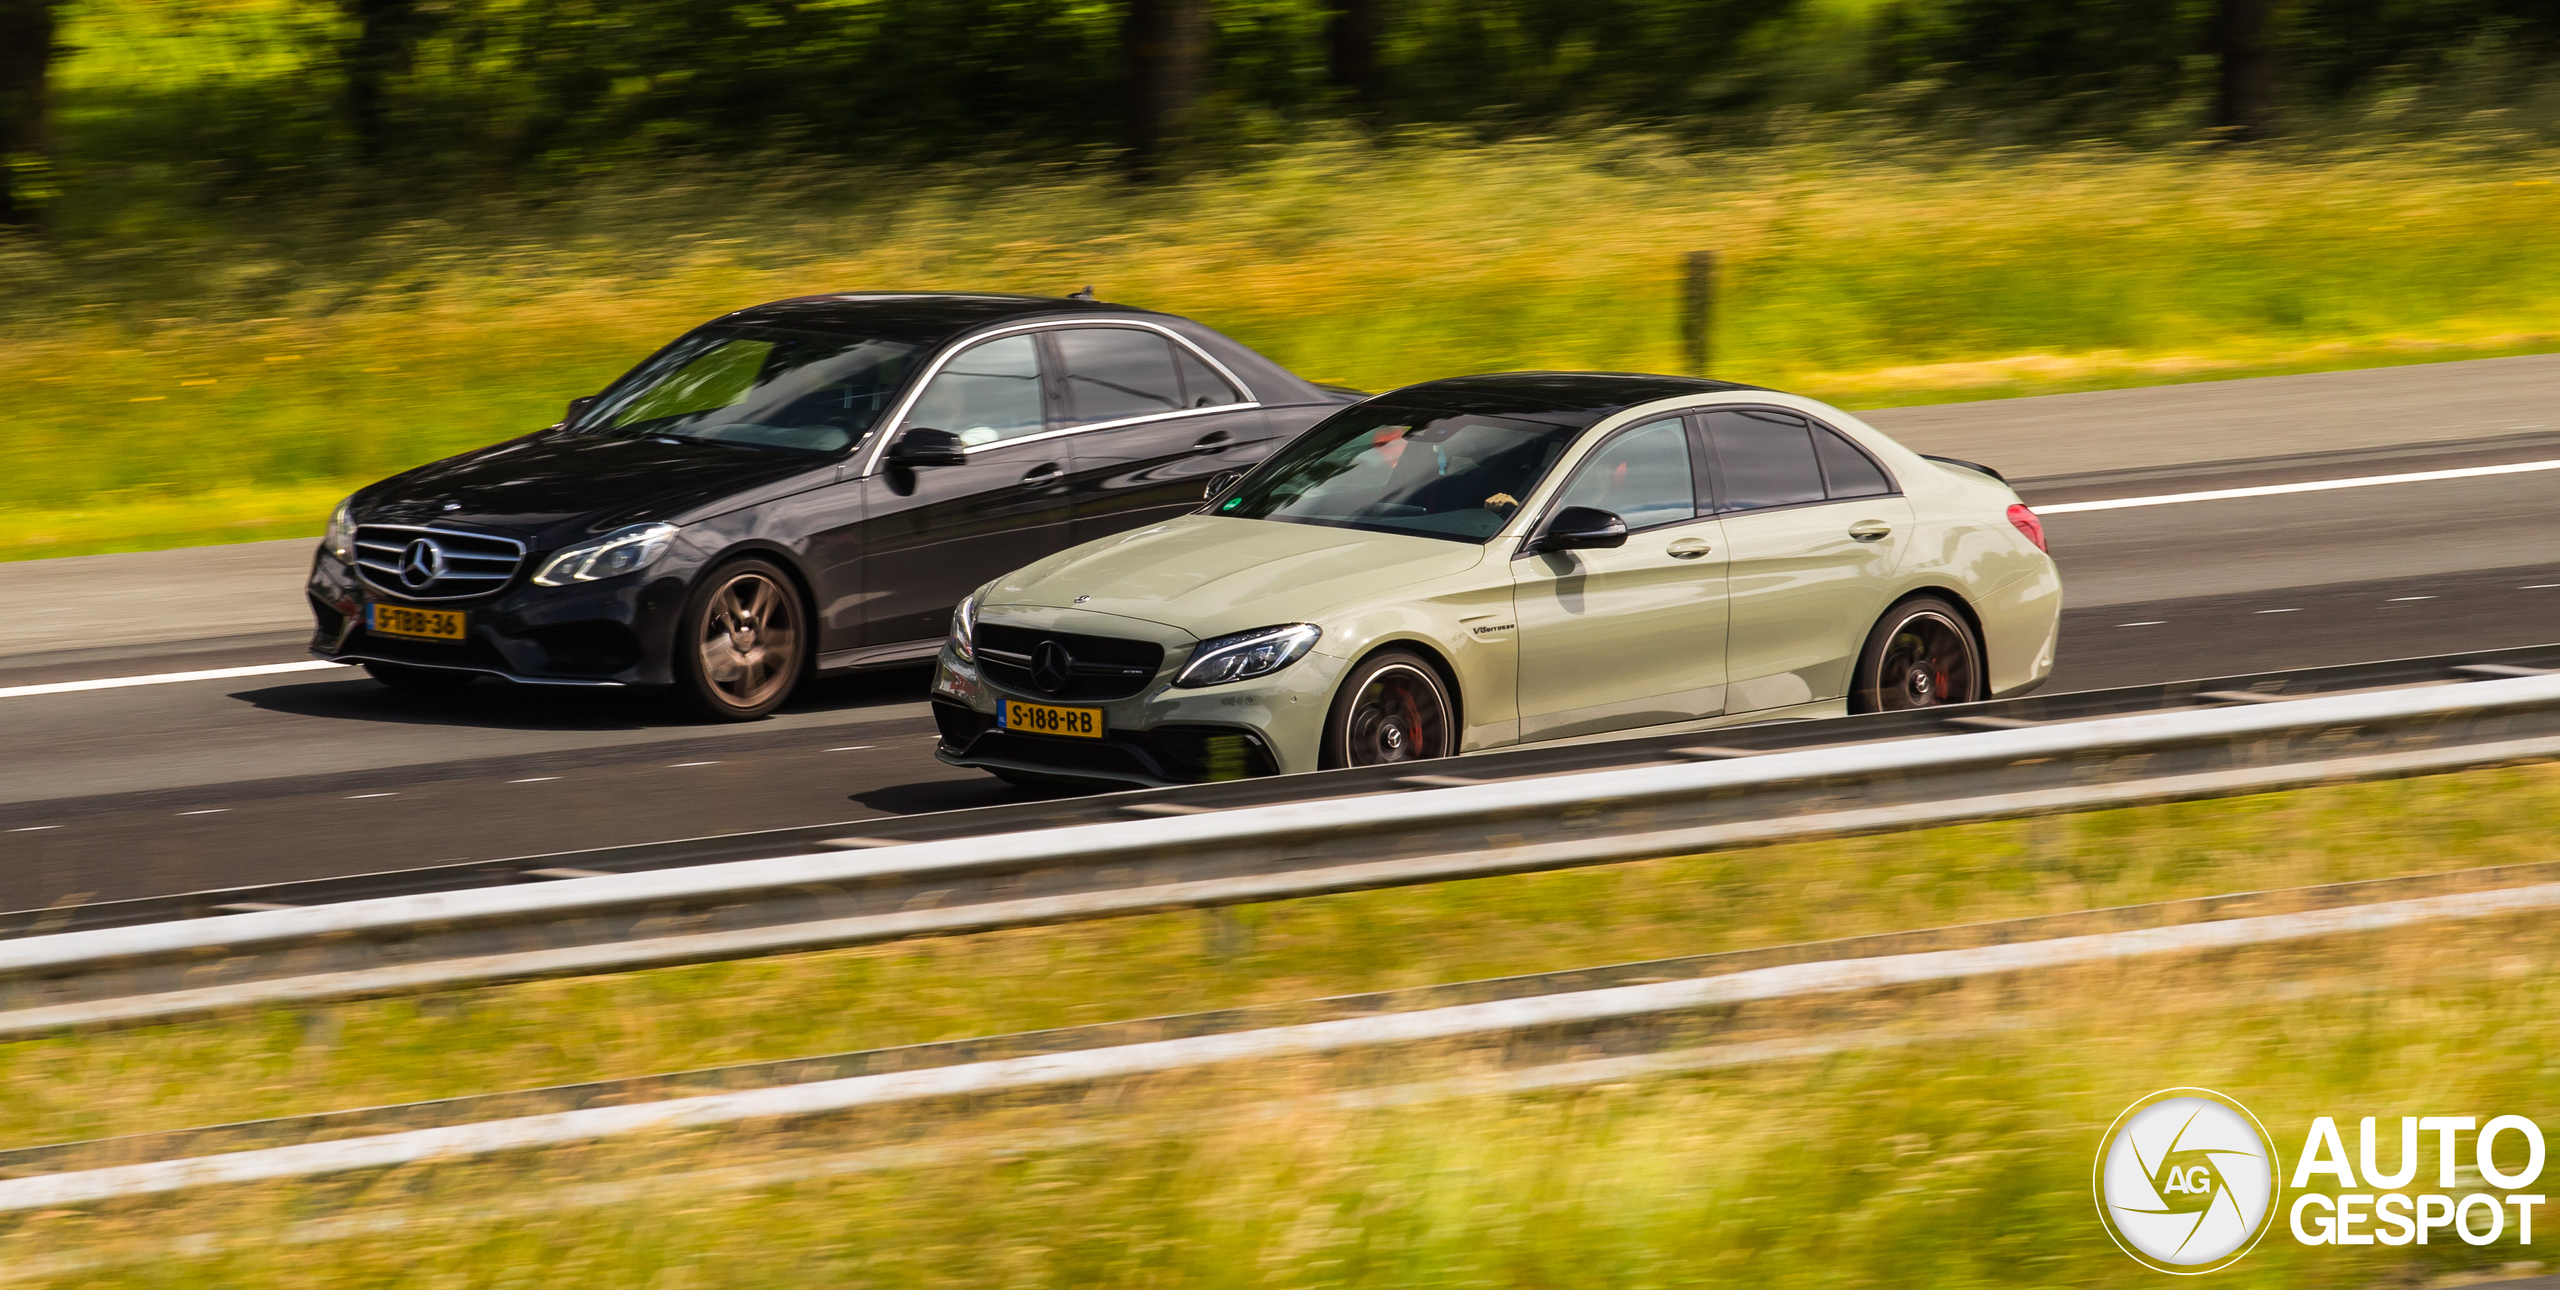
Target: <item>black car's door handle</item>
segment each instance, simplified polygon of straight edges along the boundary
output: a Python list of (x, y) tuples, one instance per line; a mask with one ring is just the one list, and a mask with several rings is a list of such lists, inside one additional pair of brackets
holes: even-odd
[(1205, 454), (1219, 451), (1232, 443), (1232, 436), (1226, 431), (1214, 431), (1196, 440), (1193, 451)]
[(1036, 486), (1053, 483), (1059, 479), (1061, 472), (1059, 465), (1053, 461), (1034, 467), (1025, 473), (1020, 482), (1023, 486)]

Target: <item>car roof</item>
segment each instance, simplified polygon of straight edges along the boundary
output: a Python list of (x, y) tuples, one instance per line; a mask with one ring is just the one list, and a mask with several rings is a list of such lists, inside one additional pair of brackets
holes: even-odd
[(1481, 375), (1442, 379), (1404, 387), (1376, 397), (1380, 403), (1492, 415), (1515, 415), (1562, 424), (1587, 426), (1626, 408), (1661, 399), (1690, 395), (1761, 390), (1754, 386), (1705, 378), (1633, 373), (1533, 371)]
[(934, 344), (989, 325), (1039, 318), (1101, 314), (1125, 317), (1157, 317), (1152, 311), (1082, 299), (989, 293), (849, 292), (793, 297), (735, 311), (716, 320), (721, 324), (774, 326), (840, 332), (920, 344)]

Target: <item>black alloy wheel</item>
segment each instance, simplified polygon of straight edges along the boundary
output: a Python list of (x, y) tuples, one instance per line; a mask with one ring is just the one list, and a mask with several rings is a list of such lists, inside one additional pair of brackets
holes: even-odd
[(1860, 655), (1852, 699), (1853, 712), (1898, 711), (1974, 702), (1985, 698), (1980, 646), (1964, 616), (1948, 602), (1924, 596), (1898, 604), (1881, 619)]
[(467, 687), (477, 679), (477, 674), (469, 671), (441, 668), (410, 666), (393, 663), (366, 661), (361, 665), (377, 681), (396, 690), (426, 694), (450, 693)]
[(763, 559), (745, 559), (717, 568), (696, 587), (681, 621), (675, 652), (681, 698), (696, 714), (723, 722), (760, 718), (783, 704), (808, 666), (808, 639), (801, 602), (794, 585), (780, 568)]
[(1341, 686), (1326, 724), (1320, 763), (1327, 768), (1394, 764), (1452, 756), (1456, 750), (1456, 723), (1450, 695), (1437, 670), (1419, 655), (1403, 650), (1386, 650), (1361, 661)]

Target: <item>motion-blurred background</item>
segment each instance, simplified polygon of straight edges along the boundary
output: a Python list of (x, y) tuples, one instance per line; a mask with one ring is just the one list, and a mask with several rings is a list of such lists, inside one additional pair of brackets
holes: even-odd
[(2532, 0), (671, 0), (0, 0), (0, 133), (9, 159), (0, 247), (0, 391), (15, 415), (0, 449), (0, 556), (27, 557), (303, 533), (353, 483), (538, 425), (686, 325), (785, 293), (848, 288), (1075, 289), (1198, 316), (1318, 378), (1374, 388), (1468, 369), (1679, 367), (1680, 256), (1720, 253), (1715, 371), (1865, 406), (2536, 349), (2560, 331), (2560, 200), (2549, 149), (2560, 128), (2560, 9)]

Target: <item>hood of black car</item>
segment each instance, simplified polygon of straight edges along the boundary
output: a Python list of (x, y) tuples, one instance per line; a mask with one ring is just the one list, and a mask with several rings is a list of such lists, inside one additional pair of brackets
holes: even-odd
[(759, 492), (787, 492), (792, 481), (811, 486), (834, 478), (830, 459), (732, 445), (651, 438), (614, 437), (549, 430), (416, 468), (358, 492), (353, 510), (358, 523), (422, 524), (435, 521), (508, 531), (532, 538), (555, 537), (559, 540), (646, 520), (685, 521), (709, 506)]

